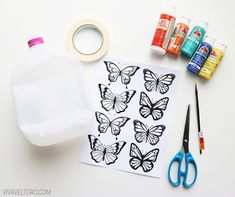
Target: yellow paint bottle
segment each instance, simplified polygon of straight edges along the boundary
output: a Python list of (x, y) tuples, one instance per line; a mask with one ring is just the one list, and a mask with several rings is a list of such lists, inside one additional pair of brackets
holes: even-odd
[(221, 62), (224, 55), (225, 49), (226, 51), (227, 46), (221, 43), (216, 43), (211, 53), (201, 69), (199, 73), (199, 76), (204, 79), (209, 80), (213, 75), (219, 63)]

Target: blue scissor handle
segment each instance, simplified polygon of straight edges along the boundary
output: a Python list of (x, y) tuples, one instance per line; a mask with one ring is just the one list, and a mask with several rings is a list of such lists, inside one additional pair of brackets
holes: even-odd
[[(182, 153), (184, 152), (179, 151), (173, 158), (170, 163), (168, 170), (168, 179), (170, 183), (174, 186), (176, 186), (180, 185), (181, 181), (180, 179), (181, 175), (181, 166), (184, 154)], [(175, 182), (171, 177), (171, 170), (173, 163), (174, 163), (177, 162), (178, 164), (178, 168), (177, 172), (178, 171), (177, 179)]]
[[(184, 153), (181, 151), (179, 151), (173, 158), (170, 163), (168, 170), (168, 177), (169, 181), (173, 186), (177, 186), (181, 184), (181, 176), (185, 177), (184, 178), (183, 182), (183, 186), (186, 188), (188, 188), (194, 185), (195, 182), (197, 177), (197, 166), (195, 161), (191, 154), (192, 153), (186, 153), (185, 156), (185, 171), (183, 172), (181, 171), (181, 167), (184, 156)], [(195, 175), (193, 180), (191, 183), (187, 183), (188, 169), (189, 164), (192, 164), (193, 168), (194, 166)], [(178, 164), (178, 168), (177, 172), (178, 172), (177, 176), (177, 180), (174, 181), (171, 177), (171, 168), (173, 164), (173, 163), (177, 162)]]
[[(184, 175), (183, 186), (187, 188), (188, 188), (194, 185), (195, 182), (197, 178), (197, 166), (195, 161), (191, 153), (189, 152), (185, 154), (185, 158), (186, 164), (185, 163), (186, 169)], [(188, 168), (189, 164), (192, 164), (193, 167), (195, 172), (194, 178), (192, 182), (191, 183), (187, 183), (188, 172)]]

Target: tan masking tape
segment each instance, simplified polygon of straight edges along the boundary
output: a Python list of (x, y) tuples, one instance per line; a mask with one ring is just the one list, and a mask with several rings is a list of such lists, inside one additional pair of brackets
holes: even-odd
[[(108, 33), (106, 29), (102, 24), (95, 20), (91, 19), (85, 19), (77, 22), (70, 30), (68, 34), (67, 43), (67, 47), (71, 52), (75, 54), (78, 59), (85, 62), (90, 62), (95, 61), (103, 57), (107, 51), (109, 47), (109, 38)], [(102, 43), (99, 49), (93, 53), (89, 54), (85, 54), (77, 50), (74, 44), (75, 33), (84, 28), (85, 28), (88, 27), (94, 28), (101, 34), (102, 38)]]

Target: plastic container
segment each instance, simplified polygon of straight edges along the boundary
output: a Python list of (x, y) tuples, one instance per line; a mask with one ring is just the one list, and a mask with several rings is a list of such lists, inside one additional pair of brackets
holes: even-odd
[(166, 49), (168, 45), (172, 34), (174, 30), (175, 22), (175, 14), (176, 8), (172, 6), (168, 5), (160, 16), (157, 27), (155, 32), (154, 37), (152, 41), (151, 48), (152, 51), (158, 54), (163, 55), (166, 53)]
[(80, 66), (78, 62), (68, 56), (63, 56), (49, 52), (41, 37), (30, 40), (28, 43), (30, 49), (27, 57), (17, 66), (13, 75), (11, 85), (17, 113), (19, 126), (20, 129), (27, 139), (33, 144), (40, 146), (44, 146), (53, 144), (67, 140), (87, 133), (93, 119), (93, 107), (88, 93), (82, 78), (82, 74), (80, 70)]
[(181, 17), (175, 28), (171, 38), (170, 41), (170, 42), (167, 48), (167, 52), (172, 55), (177, 56), (179, 55), (180, 51), (180, 49), (186, 37), (189, 27), (189, 26), (191, 19), (183, 17)]
[(210, 54), (212, 50), (215, 40), (214, 38), (210, 37), (206, 37), (204, 41), (200, 44), (196, 52), (191, 59), (188, 65), (187, 64), (187, 69), (192, 72), (196, 74), (198, 74), (206, 60)]
[(215, 43), (215, 45), (210, 55), (204, 64), (199, 73), (199, 76), (204, 79), (208, 80), (211, 79), (217, 67), (222, 60), (225, 52), (227, 48), (227, 46), (221, 43)]
[(197, 49), (200, 43), (203, 39), (205, 35), (206, 31), (206, 30), (208, 27), (208, 23), (204, 21), (200, 21), (202, 22), (198, 24), (198, 25), (193, 28), (188, 37), (184, 43), (181, 49), (181, 55), (182, 55), (187, 58), (191, 58)]

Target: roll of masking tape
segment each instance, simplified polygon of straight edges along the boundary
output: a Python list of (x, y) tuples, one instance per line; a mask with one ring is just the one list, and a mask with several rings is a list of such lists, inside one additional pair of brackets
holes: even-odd
[[(107, 51), (109, 47), (109, 38), (108, 33), (105, 27), (99, 22), (95, 20), (91, 19), (85, 19), (77, 22), (70, 30), (68, 34), (67, 42), (67, 46), (70, 51), (80, 60), (86, 62), (90, 62), (95, 61), (103, 57)], [(90, 53), (85, 53), (79, 50), (75, 43), (76, 33), (77, 35), (78, 32), (86, 28), (91, 28), (96, 30), (101, 36), (102, 41), (98, 49)]]

